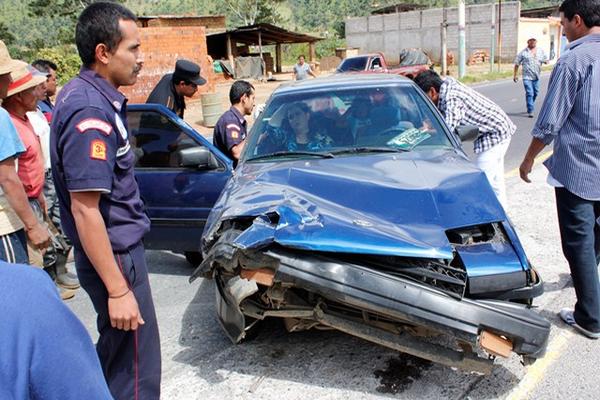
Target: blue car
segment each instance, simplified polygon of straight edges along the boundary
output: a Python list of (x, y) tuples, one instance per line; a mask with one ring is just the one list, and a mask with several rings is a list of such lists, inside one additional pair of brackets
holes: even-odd
[[(169, 224), (178, 243), (177, 228), (205, 226), (203, 234), (186, 237), (201, 248), (201, 263), (190, 279), (200, 276), (215, 278), (217, 311), (222, 327), (234, 344), (242, 340), (267, 317), (281, 318), (290, 332), (314, 328), (336, 329), (396, 350), (469, 371), (490, 373), (494, 357), (517, 353), (528, 363), (544, 355), (550, 328), (549, 322), (530, 309), (533, 298), (543, 293), (542, 280), (530, 264), (515, 231), (483, 173), (470, 162), (461, 147), (461, 138), (477, 136), (477, 129), (449, 132), (436, 108), (410, 80), (392, 75), (342, 76), (286, 84), (275, 90), (250, 132), (240, 161), (234, 173), (226, 158), (200, 137), (184, 135), (167, 144), (169, 163), (184, 169), (164, 180), (159, 170), (138, 171), (142, 195), (147, 203), (154, 230)], [(190, 207), (195, 198), (213, 199), (226, 179), (223, 191), (205, 220), (209, 207), (195, 207), (182, 222), (179, 207)], [(150, 134), (151, 130), (139, 129), (136, 138)], [(190, 252), (190, 248), (173, 248)]]

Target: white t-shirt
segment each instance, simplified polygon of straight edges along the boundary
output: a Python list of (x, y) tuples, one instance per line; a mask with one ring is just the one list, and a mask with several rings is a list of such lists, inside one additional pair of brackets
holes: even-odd
[(39, 137), (43, 155), (44, 157), (44, 165), (46, 170), (49, 170), (51, 168), (50, 159), (50, 127), (48, 123), (46, 118), (39, 108), (33, 112), (27, 112), (26, 114), (37, 136)]

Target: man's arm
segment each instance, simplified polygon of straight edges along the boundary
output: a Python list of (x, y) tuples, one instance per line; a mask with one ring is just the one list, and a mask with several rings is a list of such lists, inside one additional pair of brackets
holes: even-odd
[(524, 182), (530, 183), (531, 181), (528, 176), (530, 172), (531, 173), (535, 159), (540, 152), (544, 149), (546, 145), (540, 140), (534, 137), (532, 140), (524, 158), (519, 168), (520, 177)]
[(235, 145), (231, 148), (231, 152), (232, 156), (235, 160), (239, 160), (240, 157), (245, 145), (246, 140), (243, 140), (243, 141), (236, 145)]
[(564, 123), (568, 117), (576, 100), (578, 83), (578, 72), (572, 70), (563, 64), (558, 64), (554, 69), (551, 75), (547, 94), (545, 98), (537, 121), (531, 133), (533, 138), (519, 169), (521, 178), (526, 182), (530, 182), (528, 175), (532, 169), (535, 157), (542, 151), (544, 147), (550, 144), (558, 134)]
[(458, 98), (454, 97), (455, 98), (448, 98), (445, 104), (445, 108), (443, 112), (447, 126), (449, 127), (450, 131), (456, 134), (456, 129), (461, 123), (464, 118), (465, 114), (465, 109), (463, 103)]
[(17, 174), (15, 167), (15, 158), (9, 158), (0, 162), (0, 185), (11, 207), (24, 224), (26, 233), (31, 244), (35, 247), (41, 250), (46, 249), (50, 242), (50, 237), (47, 230), (38, 220), (30, 206), (22, 184)]
[(309, 64), (308, 74), (316, 78), (317, 76), (312, 69), (312, 66), (311, 68)]
[(107, 289), (108, 295), (108, 309), (112, 327), (124, 330), (136, 330), (138, 326), (144, 324), (134, 293), (130, 290), (127, 282), (115, 260), (109, 239), (107, 229), (99, 209), (101, 192), (87, 191), (89, 192), (71, 192), (71, 208), (80, 241), (87, 256)]
[(513, 77), (513, 81), (516, 83), (518, 80), (518, 76), (517, 76), (519, 68), (519, 64), (515, 64), (514, 66)]

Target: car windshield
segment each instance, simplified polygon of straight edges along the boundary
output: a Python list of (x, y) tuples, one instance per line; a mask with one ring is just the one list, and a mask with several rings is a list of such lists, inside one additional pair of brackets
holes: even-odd
[(385, 86), (296, 93), (274, 96), (256, 122), (249, 136), (243, 158), (247, 160), (267, 160), (275, 158), (328, 158), (363, 153), (388, 152), (403, 152), (429, 148), (452, 147), (452, 144), (439, 122), (423, 98), (413, 86)]
[(348, 58), (342, 61), (342, 63), (338, 66), (337, 71), (340, 72), (363, 71), (366, 69), (366, 64), (369, 57), (354, 57), (352, 58)]

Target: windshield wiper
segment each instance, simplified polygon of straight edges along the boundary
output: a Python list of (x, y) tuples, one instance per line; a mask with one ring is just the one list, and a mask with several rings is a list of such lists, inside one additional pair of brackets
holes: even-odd
[(335, 151), (330, 153), (333, 155), (343, 154), (350, 153), (398, 153), (410, 151), (407, 149), (396, 148), (386, 147), (354, 147), (352, 148), (348, 148)]
[(318, 152), (304, 151), (277, 151), (279, 152), (270, 153), (257, 156), (248, 159), (248, 161), (263, 159), (282, 157), (289, 156), (310, 156), (324, 158), (334, 158), (333, 154), (329, 152), (325, 153)]

